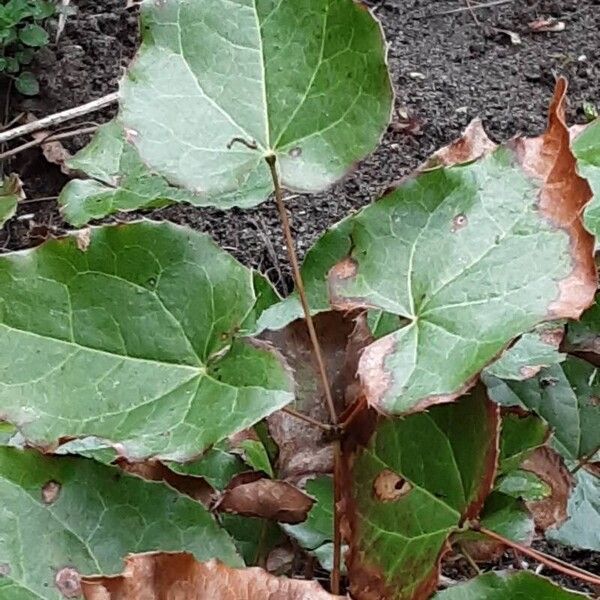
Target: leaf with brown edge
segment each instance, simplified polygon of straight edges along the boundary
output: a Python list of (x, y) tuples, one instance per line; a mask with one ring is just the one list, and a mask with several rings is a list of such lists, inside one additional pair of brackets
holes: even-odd
[(315, 581), (304, 581), (274, 576), (259, 568), (233, 569), (216, 560), (201, 563), (196, 561), (192, 555), (185, 553), (149, 553), (128, 556), (123, 574), (115, 577), (100, 576), (83, 578), (81, 584), (83, 595), (86, 600), (249, 600), (333, 600), (342, 597), (329, 594)]
[(260, 517), (284, 523), (295, 524), (304, 521), (313, 504), (314, 500), (289, 482), (265, 478), (259, 473), (243, 473), (234, 477), (216, 504), (215, 509), (219, 511), (253, 517)]
[(514, 339), (543, 322), (564, 318), (577, 318), (592, 303), (597, 284), (593, 237), (584, 229), (580, 213), (592, 196), (588, 183), (578, 175), (564, 118), (566, 82), (561, 79), (557, 84), (546, 133), (538, 138), (514, 140), (495, 149), (467, 142), (445, 156), (472, 160), (422, 171), (402, 183), (396, 190), (344, 222), (352, 251), (329, 272), (331, 302), (338, 309), (375, 308), (407, 318), (410, 323), (370, 345), (361, 355), (358, 370), (369, 404), (384, 414), (399, 415), (423, 410), (432, 405), (453, 401), (473, 385), (479, 373), (499, 356)]
[[(372, 339), (363, 316), (345, 315), (339, 312), (329, 311), (313, 317), (338, 415), (356, 399), (359, 392), (356, 369), (360, 352)], [(333, 469), (332, 437), (327, 432), (282, 411), (277, 411), (267, 418), (270, 433), (279, 448), (278, 473), (280, 477), (297, 479), (310, 475), (331, 473)], [(293, 372), (295, 385), (294, 401), (289, 407), (323, 423), (328, 423), (330, 419), (322, 385), (305, 321), (298, 320), (278, 331), (267, 331), (262, 336), (278, 349)]]
[(559, 526), (567, 520), (567, 506), (573, 483), (573, 479), (560, 456), (549, 447), (544, 446), (538, 448), (526, 458), (522, 465), (522, 469), (536, 474), (540, 479), (550, 487), (551, 493), (548, 497), (537, 501), (530, 501), (526, 503), (535, 520), (536, 527), (542, 531)]
[(463, 397), (456, 403), (435, 407), (429, 411), (394, 420), (380, 418), (371, 432), (362, 430), (366, 419), (356, 419), (344, 447), (342, 495), (343, 531), (350, 548), (346, 558), (352, 596), (357, 600), (419, 600), (427, 598), (437, 587), (440, 561), (447, 548), (448, 539), (464, 520), (477, 517), (493, 484), (498, 456), (499, 410), (487, 399), (483, 386), (477, 386), (471, 395)]

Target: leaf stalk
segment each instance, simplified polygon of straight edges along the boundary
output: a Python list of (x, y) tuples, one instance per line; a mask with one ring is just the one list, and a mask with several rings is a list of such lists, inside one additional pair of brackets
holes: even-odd
[[(285, 239), (287, 252), (290, 262), (295, 286), (298, 292), (305, 317), (307, 327), (323, 388), (331, 422), (337, 428), (338, 420), (328, 376), (319, 341), (311, 314), (301, 273), (289, 219), (277, 170), (275, 154), (264, 156), (270, 170), (273, 183), (276, 203)], [(338, 505), (341, 498), (340, 479), (341, 453), (341, 444), (339, 438), (334, 441), (334, 533), (333, 566), (331, 576), (331, 593), (338, 596), (340, 590), (341, 535), (340, 524), (340, 517)]]
[(539, 551), (529, 548), (509, 539), (486, 528), (482, 527), (473, 526), (472, 529), (481, 533), (492, 539), (512, 548), (517, 550), (521, 553), (567, 576), (575, 578), (600, 587), (600, 577), (548, 555)]

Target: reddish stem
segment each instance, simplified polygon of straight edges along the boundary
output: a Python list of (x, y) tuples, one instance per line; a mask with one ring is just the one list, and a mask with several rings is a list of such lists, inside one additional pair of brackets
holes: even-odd
[(502, 536), (486, 528), (481, 527), (475, 530), (505, 545), (517, 550), (522, 554), (526, 555), (533, 559), (570, 577), (576, 578), (591, 584), (600, 586), (600, 577), (571, 565), (541, 552), (534, 550)]

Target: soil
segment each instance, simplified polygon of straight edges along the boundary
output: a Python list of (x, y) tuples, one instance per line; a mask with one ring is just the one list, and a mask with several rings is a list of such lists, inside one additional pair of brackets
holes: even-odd
[[(300, 254), (304, 253), (325, 228), (380, 196), (392, 184), (410, 172), (435, 150), (455, 138), (473, 117), (481, 117), (489, 134), (499, 142), (520, 133), (535, 135), (543, 132), (547, 106), (557, 74), (565, 75), (570, 81), (570, 122), (584, 122), (583, 102), (600, 105), (600, 62), (598, 54), (600, 23), (600, 0), (515, 0), (477, 11), (445, 12), (466, 7), (463, 0), (385, 0), (368, 3), (381, 21), (389, 44), (389, 62), (396, 94), (396, 116), (378, 149), (337, 185), (320, 194), (298, 196), (288, 201)], [(115, 90), (123, 69), (137, 46), (137, 8), (126, 8), (125, 0), (73, 0), (74, 14), (69, 17), (59, 41), (40, 52), (35, 65), (41, 84), (41, 95), (31, 100), (11, 93), (7, 121), (24, 111), (43, 116), (93, 100)], [(247, 265), (268, 273), (281, 288), (289, 285), (289, 271), (275, 205), (269, 201), (255, 210), (223, 212), (180, 205), (152, 212), (153, 218), (168, 219), (210, 233), (222, 246)], [(18, 171), (24, 181), (27, 198), (17, 215), (0, 234), (0, 247), (5, 251), (27, 247), (41, 242), (47, 235), (58, 235), (68, 227), (61, 219), (53, 200), (67, 180), (58, 167), (47, 162), (36, 148), (3, 164), (4, 172)], [(527, 23), (542, 17), (553, 17), (565, 23), (563, 32), (533, 33)], [(577, 553), (578, 564), (598, 573), (598, 557)], [(80, 135), (64, 144), (71, 152), (83, 146), (88, 139)], [(114, 108), (87, 117), (99, 123), (111, 118)], [(519, 35), (521, 43), (514, 45), (508, 31)], [(119, 219), (135, 218), (130, 214)]]

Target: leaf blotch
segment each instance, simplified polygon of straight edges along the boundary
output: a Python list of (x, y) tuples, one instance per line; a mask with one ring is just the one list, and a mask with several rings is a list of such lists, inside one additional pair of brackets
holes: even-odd
[(55, 579), (56, 586), (64, 598), (78, 598), (81, 594), (81, 580), (80, 573), (75, 569), (71, 567), (66, 567), (57, 572)]
[(0, 563), (0, 577), (4, 577), (9, 575), (11, 571), (10, 565), (7, 563)]
[(373, 491), (376, 498), (383, 502), (392, 502), (398, 500), (407, 494), (412, 490), (412, 486), (408, 481), (389, 469), (385, 469), (376, 477), (373, 483)]
[(61, 486), (58, 482), (51, 480), (45, 484), (42, 488), (42, 500), (44, 504), (49, 505), (53, 504), (58, 498), (61, 490)]
[(293, 147), (289, 152), (289, 156), (292, 158), (297, 158), (301, 156), (302, 152), (302, 151), (300, 147)]
[(468, 225), (468, 221), (467, 217), (464, 213), (460, 213), (455, 216), (452, 221), (452, 226), (451, 231), (454, 233), (462, 229)]

